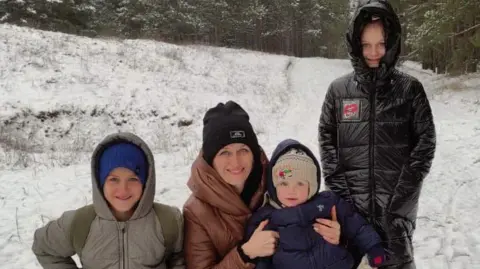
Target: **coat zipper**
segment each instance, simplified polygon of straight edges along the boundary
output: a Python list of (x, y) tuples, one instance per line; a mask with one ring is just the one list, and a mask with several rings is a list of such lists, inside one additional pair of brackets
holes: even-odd
[(126, 224), (122, 222), (120, 224), (119, 222), (120, 234), (120, 269), (126, 269), (128, 268), (126, 258), (126, 251), (125, 249), (127, 245), (126, 226)]
[(128, 248), (127, 239), (128, 241), (127, 234), (127, 223), (125, 223), (125, 226), (123, 230), (123, 255), (124, 265), (124, 269), (128, 269), (129, 268), (127, 258), (128, 257), (127, 252), (127, 246)]
[(376, 72), (373, 72), (373, 78), (372, 83), (370, 89), (371, 116), (370, 123), (370, 136), (369, 151), (370, 157), (369, 174), (371, 190), (370, 209), (371, 214), (370, 215), (370, 221), (373, 225), (375, 214), (375, 197), (376, 193), (375, 186), (375, 181), (374, 168), (375, 164), (374, 159), (375, 134), (376, 112)]

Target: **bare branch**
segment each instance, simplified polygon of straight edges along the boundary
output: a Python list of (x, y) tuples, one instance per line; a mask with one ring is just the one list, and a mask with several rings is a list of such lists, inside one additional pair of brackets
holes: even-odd
[(23, 244), (23, 241), (20, 235), (19, 228), (18, 213), (18, 207), (16, 207), (15, 215), (16, 225), (17, 237), (18, 235), (19, 242), (22, 242)]
[(407, 55), (403, 56), (404, 59), (408, 59), (415, 55), (419, 50), (420, 49), (415, 49), (415, 50), (411, 52)]
[(450, 37), (454, 37), (465, 33), (477, 28), (480, 27), (480, 23), (476, 25), (466, 29), (460, 32), (451, 34)]

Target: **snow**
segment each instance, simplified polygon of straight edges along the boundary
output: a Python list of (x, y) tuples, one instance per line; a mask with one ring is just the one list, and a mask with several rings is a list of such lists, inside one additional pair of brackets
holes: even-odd
[[(189, 194), (186, 184), (192, 163), (201, 145), (202, 118), (207, 108), (230, 99), (238, 101), (249, 113), (260, 142), (268, 154), (284, 138), (295, 138), (307, 144), (318, 155), (317, 126), (322, 102), (329, 82), (351, 70), (349, 61), (317, 58), (294, 58), (248, 51), (196, 46), (180, 46), (143, 40), (92, 39), (17, 27), (3, 24), (0, 28), (0, 96), (0, 179), (4, 186), (0, 189), (0, 269), (23, 268), (40, 268), (30, 249), (35, 229), (60, 216), (63, 211), (76, 208), (91, 202), (91, 191), (89, 158), (94, 146), (107, 134), (118, 131), (132, 131), (144, 138), (154, 151), (157, 171), (157, 200), (181, 207)], [(424, 182), (414, 243), (417, 268), (427, 269), (480, 268), (480, 164), (480, 77), (479, 73), (458, 77), (439, 76), (423, 70), (416, 63), (406, 62), (402, 69), (418, 78), (424, 85), (431, 102), (437, 130), (437, 149), (431, 173)], [(180, 121), (193, 121), (189, 126), (179, 126)]]

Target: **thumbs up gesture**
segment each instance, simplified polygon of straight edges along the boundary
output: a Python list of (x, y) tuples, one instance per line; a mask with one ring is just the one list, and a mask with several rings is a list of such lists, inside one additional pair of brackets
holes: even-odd
[(251, 237), (242, 247), (244, 253), (252, 259), (259, 257), (265, 257), (270, 256), (274, 253), (276, 248), (276, 244), (279, 238), (278, 232), (272, 231), (265, 231), (264, 228), (268, 224), (268, 220), (263, 220), (255, 230)]

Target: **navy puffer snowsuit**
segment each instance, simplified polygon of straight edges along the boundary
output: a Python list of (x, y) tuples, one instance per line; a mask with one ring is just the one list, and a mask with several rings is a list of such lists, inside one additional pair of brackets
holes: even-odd
[[(279, 232), (279, 241), (275, 254), (269, 259), (260, 259), (256, 268), (266, 268), (285, 269), (298, 268), (307, 269), (334, 268), (338, 269), (345, 268), (351, 268), (353, 264), (353, 259), (344, 245), (334, 245), (325, 241), (313, 228), (316, 218), (331, 219), (331, 208), (336, 205), (337, 217), (342, 229), (341, 233), (347, 239), (357, 244), (363, 253), (368, 253), (371, 263), (377, 258), (383, 259), (384, 251), (381, 245), (380, 237), (374, 230), (361, 216), (353, 210), (353, 206), (342, 199), (333, 192), (325, 191), (314, 196), (304, 204), (294, 207), (277, 209), (268, 204), (258, 210), (252, 217), (247, 228), (246, 241), (250, 238), (254, 231), (262, 221), (268, 218), (269, 222), (265, 229)], [(313, 153), (305, 146), (294, 140), (286, 140), (278, 145), (272, 156), (269, 169), (270, 172), (280, 156), (292, 148), (300, 149), (308, 154), (314, 161), (319, 173), (317, 179), (320, 187), (320, 167)], [(278, 203), (272, 181), (271, 173), (269, 173), (267, 180), (269, 196)]]

